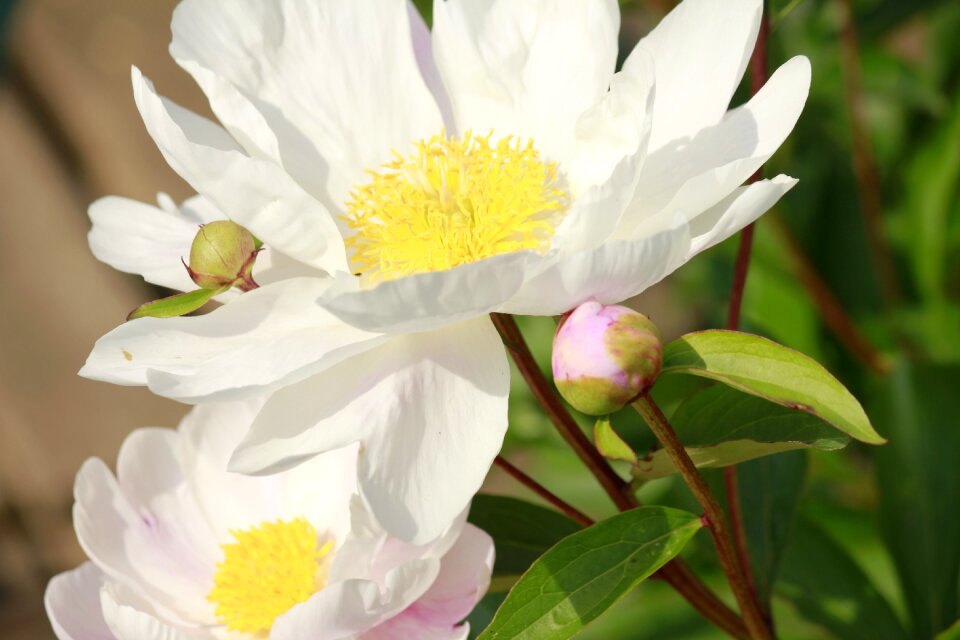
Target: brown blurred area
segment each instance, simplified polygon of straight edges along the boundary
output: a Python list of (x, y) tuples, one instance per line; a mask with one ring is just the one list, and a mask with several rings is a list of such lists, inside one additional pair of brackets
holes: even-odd
[(42, 591), (50, 576), (83, 561), (70, 521), (72, 479), (83, 460), (96, 455), (113, 464), (122, 438), (134, 428), (149, 425), (175, 425), (187, 407), (152, 396), (145, 389), (121, 387), (85, 380), (75, 375), (96, 339), (123, 320), (125, 313), (155, 293), (136, 276), (121, 274), (95, 260), (86, 246), (87, 206), (94, 198), (111, 193), (153, 202), (159, 190), (180, 199), (190, 194), (188, 188), (165, 164), (140, 123), (130, 89), (130, 64), (138, 64), (165, 94), (202, 113), (206, 106), (199, 92), (166, 54), (173, 0), (23, 0), (14, 10), (10, 26), (6, 70), (0, 82), (0, 330), (0, 628), (2, 637), (28, 640), (54, 637), (42, 611)]

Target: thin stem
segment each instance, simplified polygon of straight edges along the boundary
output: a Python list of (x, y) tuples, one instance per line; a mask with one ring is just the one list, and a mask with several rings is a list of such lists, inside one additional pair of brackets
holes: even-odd
[(769, 627), (771, 621), (766, 602), (760, 602), (757, 593), (756, 586), (748, 551), (748, 543), (743, 518), (743, 514), (738, 487), (738, 477), (736, 465), (730, 465), (724, 468), (724, 485), (732, 536), (737, 558), (753, 599), (757, 602)]
[(495, 464), (504, 471), (571, 519), (584, 526), (590, 526), (594, 524), (593, 520), (571, 505), (563, 500), (504, 458), (498, 455), (495, 460)]
[[(635, 496), (629, 491), (629, 484), (617, 475), (604, 457), (596, 450), (569, 413), (533, 358), (528, 346), (514, 319), (509, 315), (494, 313), (491, 317), (522, 376), (560, 434), (596, 478), (620, 511), (626, 511), (640, 505)], [(705, 586), (679, 558), (675, 558), (659, 570), (655, 576), (662, 578), (706, 618), (733, 637), (741, 640), (749, 638), (744, 622)]]
[(628, 485), (613, 469), (592, 444), (566, 409), (557, 394), (541, 372), (513, 318), (508, 315), (494, 313), (492, 318), (517, 366), (534, 395), (563, 438), (590, 470), (619, 509), (623, 511), (637, 506), (635, 498), (626, 490)]
[(740, 235), (740, 241), (734, 271), (734, 275), (727, 315), (727, 327), (731, 329), (739, 328), (743, 297), (748, 273), (751, 254), (752, 250), (755, 227), (753, 223), (743, 229)]
[(704, 511), (709, 530), (713, 538), (721, 565), (727, 577), (742, 614), (744, 622), (752, 638), (756, 640), (773, 640), (761, 611), (750, 589), (731, 540), (728, 523), (721, 507), (687, 453), (667, 419), (650, 396), (645, 392), (634, 402), (634, 406), (648, 424)]
[(838, 0), (841, 11), (841, 27), (839, 39), (841, 69), (844, 81), (844, 96), (850, 124), (854, 167), (861, 206), (873, 263), (877, 273), (883, 298), (888, 308), (896, 307), (902, 298), (902, 290), (897, 276), (893, 255), (883, 230), (883, 205), (879, 175), (875, 158), (869, 138), (865, 115), (861, 61), (853, 8), (851, 0)]
[[(739, 497), (736, 465), (731, 465), (724, 468), (725, 492), (737, 561), (744, 576), (753, 602), (759, 603), (749, 556), (743, 516)], [(742, 232), (736, 261), (727, 317), (727, 328), (731, 330), (739, 330), (744, 291), (748, 274), (754, 238), (755, 226), (751, 223)], [(761, 20), (757, 39), (751, 59), (751, 94), (756, 95), (768, 80), (768, 46), (770, 27), (768, 12), (764, 10)], [(750, 179), (750, 184), (763, 178), (762, 166)], [(768, 628), (772, 628), (772, 620), (767, 616)]]

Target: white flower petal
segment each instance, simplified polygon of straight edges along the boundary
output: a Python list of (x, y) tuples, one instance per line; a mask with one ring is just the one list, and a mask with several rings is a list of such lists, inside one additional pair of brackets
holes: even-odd
[(358, 634), (397, 614), (419, 598), (435, 580), (440, 567), (440, 561), (436, 559), (423, 559), (407, 563), (388, 574), (383, 589), (371, 580), (349, 580), (329, 585), (306, 602), (296, 606), (276, 620), (271, 631), (271, 640), (300, 640), (313, 637), (329, 640), (352, 640)]
[(412, 615), (401, 614), (359, 636), (358, 640), (408, 640), (413, 637), (419, 640), (466, 640), (469, 635), (469, 625), (438, 627), (429, 625)]
[(616, 237), (629, 237), (653, 215), (670, 216), (679, 211), (691, 218), (713, 206), (746, 180), (777, 150), (795, 126), (806, 100), (810, 84), (810, 63), (804, 56), (797, 56), (781, 66), (760, 91), (745, 105), (729, 112), (719, 124), (701, 131), (692, 139), (678, 146), (671, 144), (648, 155), (637, 189), (635, 201), (624, 215)]
[(133, 592), (116, 584), (108, 584), (100, 591), (100, 600), (104, 619), (117, 640), (207, 640), (211, 635), (200, 631), (189, 632), (161, 621)]
[(44, 605), (55, 634), (58, 640), (116, 640), (104, 621), (100, 601), (100, 591), (104, 577), (92, 562), (88, 562), (75, 569), (55, 576), (48, 585), (44, 597)]
[(494, 542), (488, 534), (471, 524), (466, 524), (452, 548), (442, 558), (440, 572), (436, 580), (414, 606), (420, 619), (434, 620), (438, 627), (442, 622), (452, 626), (465, 618), (488, 590), (495, 557)]
[(738, 189), (719, 203), (694, 219), (691, 223), (691, 234), (693, 238), (688, 259), (728, 238), (759, 218), (764, 213), (774, 206), (798, 181), (793, 178), (781, 175), (769, 180), (764, 180)]
[(653, 64), (649, 56), (643, 57), (648, 73), (629, 75), (622, 72), (615, 75), (611, 82), (609, 91), (591, 108), (580, 115), (576, 124), (577, 145), (575, 155), (563, 169), (574, 186), (574, 192), (578, 194), (587, 186), (602, 184), (625, 158), (633, 158), (636, 165), (640, 167), (647, 150), (652, 124), (652, 112), (655, 98)]
[(422, 558), (443, 558), (458, 541), (466, 525), (469, 506), (456, 516), (439, 536), (423, 544), (413, 544), (389, 535), (376, 519), (369, 507), (360, 495), (355, 495), (351, 502), (350, 533), (338, 549), (330, 568), (329, 579), (333, 581), (360, 578), (369, 579), (383, 585), (388, 574), (407, 562)]
[[(194, 290), (199, 287), (190, 279), (182, 261), (188, 259), (192, 243), (200, 225), (228, 218), (201, 196), (189, 199), (179, 207), (168, 202), (170, 208), (153, 206), (126, 198), (108, 196), (95, 201), (88, 210), (93, 226), (89, 235), (89, 243), (94, 254), (98, 259), (123, 272), (139, 274), (148, 282), (171, 289), (182, 291)], [(259, 284), (263, 285), (289, 278), (309, 275), (320, 276), (324, 274), (286, 256), (266, 246), (258, 255), (254, 275)], [(238, 296), (240, 291), (232, 290), (215, 297), (221, 302)]]
[(561, 255), (553, 265), (538, 276), (528, 281), (516, 296), (502, 306), (502, 312), (523, 315), (559, 315), (592, 298), (606, 304), (618, 303), (636, 295), (661, 280), (683, 264), (690, 245), (689, 229), (685, 222), (679, 219), (673, 227), (635, 240), (607, 242), (596, 249)]
[(509, 369), (500, 339), (488, 318), (479, 319), (426, 333), (394, 337), (390, 342), (299, 383), (276, 392), (261, 411), (248, 436), (231, 460), (231, 468), (245, 473), (269, 472), (288, 467), (317, 453), (360, 441), (359, 479), (362, 492), (380, 523), (393, 535), (419, 545), (437, 537), (464, 508), (480, 486), (502, 442), (506, 427), (506, 401), (509, 384)]
[[(89, 208), (89, 215), (93, 225), (89, 235), (90, 248), (98, 259), (123, 272), (142, 275), (146, 281), (164, 287), (181, 291), (197, 289), (180, 260), (189, 256), (189, 249), (200, 225), (218, 219), (226, 219), (224, 215), (216, 215), (211, 219), (192, 219), (179, 211), (169, 212), (157, 207), (126, 198), (110, 196), (95, 201)], [(216, 214), (214, 209), (195, 207), (187, 211)]]
[(252, 477), (226, 471), (230, 456), (246, 434), (262, 405), (262, 399), (244, 402), (214, 403), (196, 406), (183, 420), (179, 429), (182, 463), (186, 479), (218, 540), (232, 541), (230, 530), (244, 529), (262, 522), (306, 517), (320, 533), (340, 539), (351, 521), (348, 516), (351, 498), (356, 490), (356, 470), (357, 450), (355, 446), (332, 451), (314, 458), (286, 472), (262, 477)]
[(493, 130), (498, 135), (517, 135), (533, 139), (537, 147), (550, 159), (563, 161), (572, 157), (576, 144), (574, 132), (578, 117), (598, 102), (606, 92), (615, 69), (620, 8), (614, 0), (591, 1), (575, 0), (448, 0), (434, 3), (434, 47), (438, 66), (451, 99), (457, 130), (462, 134), (467, 128), (481, 134)]
[(656, 150), (675, 139), (693, 136), (701, 129), (716, 124), (723, 116), (748, 64), (757, 37), (762, 11), (762, 0), (684, 0), (640, 43), (624, 64), (624, 73), (641, 73), (637, 65), (639, 48), (644, 47), (650, 52), (655, 62), (657, 93), (651, 139), (651, 150)]
[[(576, 195), (560, 226), (556, 230), (555, 247), (567, 252), (594, 248), (607, 239), (617, 227), (626, 208), (632, 202), (645, 160), (651, 125), (651, 114), (654, 97), (653, 76), (652, 71), (637, 80), (621, 73), (614, 76), (610, 91), (595, 107), (581, 116), (577, 124), (578, 147), (574, 161), (564, 169), (575, 182), (595, 185)], [(646, 63), (651, 70), (653, 62), (647, 56)]]
[[(172, 54), (190, 72), (203, 67), (234, 86), (256, 104), (277, 137), (284, 165), (299, 177), (311, 172), (324, 184), (327, 204), (345, 202), (350, 189), (364, 178), (363, 172), (390, 159), (391, 149), (406, 150), (412, 142), (437, 133), (443, 126), (442, 118), (418, 68), (406, 0), (351, 0), (347, 2), (318, 2), (310, 0), (188, 0), (179, 5), (174, 16)], [(217, 116), (241, 128), (247, 124), (244, 114), (232, 115), (233, 104), (215, 87), (207, 92)], [(303, 153), (303, 144), (312, 144), (314, 153)], [(203, 88), (210, 89), (212, 83), (198, 76)], [(296, 154), (283, 155), (284, 148), (299, 149)], [(318, 164), (302, 167), (303, 160)]]
[(135, 99), (148, 131), (173, 169), (201, 194), (207, 197), (231, 218), (248, 229), (267, 244), (309, 265), (331, 272), (347, 270), (345, 248), (333, 217), (320, 202), (308, 194), (279, 166), (268, 160), (248, 156), (223, 128), (158, 96), (150, 82), (134, 67), (132, 73)]
[(99, 340), (80, 373), (84, 377), (129, 385), (146, 385), (156, 393), (183, 401), (225, 399), (247, 396), (298, 380), (356, 353), (371, 348), (385, 339), (382, 335), (368, 333), (344, 324), (322, 309), (314, 302), (330, 285), (329, 279), (297, 278), (263, 286), (203, 316), (164, 319), (144, 318), (123, 324)]
[(179, 620), (212, 620), (212, 607), (204, 598), (210, 589), (217, 552), (216, 543), (182, 477), (176, 454), (176, 434), (166, 429), (142, 429), (131, 434), (124, 443), (118, 462), (118, 478), (114, 478), (102, 461), (94, 459), (86, 462), (77, 476), (75, 488), (74, 523), (78, 539), (85, 552), (111, 579), (121, 581), (150, 601), (167, 616)]
[(424, 331), (484, 315), (497, 308), (520, 288), (525, 277), (531, 277), (548, 262), (543, 256), (528, 251), (501, 255), (456, 267), (448, 270), (412, 275), (381, 283), (372, 288), (361, 288), (356, 278), (342, 277), (326, 292), (321, 296), (319, 304), (346, 323), (370, 331), (394, 333)]
[(453, 116), (449, 96), (437, 66), (433, 51), (432, 34), (421, 13), (411, 0), (407, 0), (407, 4), (415, 56), (421, 74), (437, 105), (441, 112), (443, 121), (449, 130), (453, 130)]

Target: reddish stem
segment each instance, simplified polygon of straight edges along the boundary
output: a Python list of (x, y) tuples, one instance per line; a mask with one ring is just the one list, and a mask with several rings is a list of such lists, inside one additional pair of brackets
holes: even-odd
[(889, 361), (862, 333), (844, 309), (805, 253), (798, 240), (784, 222), (776, 216), (772, 216), (771, 221), (786, 247), (794, 264), (797, 277), (815, 303), (815, 307), (819, 313), (824, 323), (846, 349), (864, 365), (880, 375), (889, 373), (891, 365)]
[(628, 491), (628, 485), (613, 469), (602, 455), (598, 452), (566, 409), (561, 400), (539, 368), (513, 318), (509, 315), (494, 313), (492, 318), (521, 373), (534, 395), (563, 438), (590, 470), (619, 509), (623, 511), (637, 506), (636, 500)]
[[(736, 465), (731, 465), (724, 469), (725, 491), (735, 554), (735, 559), (745, 580), (745, 586), (753, 606), (762, 612), (767, 619), (766, 608), (759, 603), (749, 556), (742, 511), (739, 498)], [(752, 223), (742, 231), (735, 266), (727, 317), (727, 328), (731, 330), (739, 330), (743, 298), (753, 245), (755, 227)], [(766, 10), (761, 18), (757, 41), (751, 58), (751, 91), (754, 96), (768, 80), (768, 45), (770, 24)], [(762, 178), (763, 172), (762, 167), (749, 179), (750, 184)], [(770, 626), (769, 620), (765, 620), (765, 624)]]
[(721, 565), (736, 599), (750, 636), (756, 640), (772, 640), (772, 634), (754, 595), (751, 591), (731, 540), (726, 517), (720, 505), (686, 451), (666, 417), (648, 394), (644, 393), (632, 404), (644, 419), (702, 508), (709, 523), (708, 529), (713, 539)]
[(854, 12), (851, 0), (838, 0), (841, 11), (841, 27), (839, 40), (841, 69), (844, 81), (844, 95), (850, 123), (853, 161), (862, 211), (872, 258), (887, 308), (893, 308), (901, 301), (902, 294), (891, 249), (887, 243), (883, 228), (883, 207), (879, 175), (866, 124), (860, 52), (855, 24)]
[[(522, 376), (560, 434), (596, 478), (620, 511), (626, 511), (639, 505), (628, 484), (616, 474), (605, 458), (596, 450), (569, 413), (535, 361), (523, 336), (512, 317), (505, 314), (493, 313), (491, 317)], [(662, 578), (707, 619), (731, 636), (740, 640), (747, 640), (749, 635), (743, 622), (731, 609), (711, 592), (679, 558), (674, 558), (657, 572), (656, 577)]]
[(495, 464), (504, 471), (571, 519), (584, 526), (590, 526), (594, 524), (593, 520), (571, 505), (563, 500), (504, 458), (498, 455), (495, 460)]

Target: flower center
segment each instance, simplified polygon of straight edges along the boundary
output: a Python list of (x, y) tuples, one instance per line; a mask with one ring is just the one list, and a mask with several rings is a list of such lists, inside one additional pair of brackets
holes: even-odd
[(318, 535), (313, 526), (303, 517), (287, 521), (265, 522), (249, 529), (230, 531), (237, 542), (220, 545), (224, 553), (224, 560), (217, 564), (214, 585), (207, 598), (216, 605), (215, 615), (230, 630), (253, 634), (267, 633), (277, 618), (295, 605), (305, 601), (325, 585), (327, 558), (334, 544), (330, 541), (319, 547)]
[(467, 132), (462, 138), (448, 137), (443, 133), (418, 143), (407, 158), (395, 152), (395, 159), (370, 173), (373, 181), (352, 191), (344, 219), (354, 235), (347, 240), (356, 270), (376, 282), (412, 274), (443, 270), (501, 254), (526, 250), (545, 252), (569, 198), (558, 182), (557, 164), (543, 161), (531, 141), (524, 142), (509, 136), (491, 144), (492, 133), (482, 137)]

